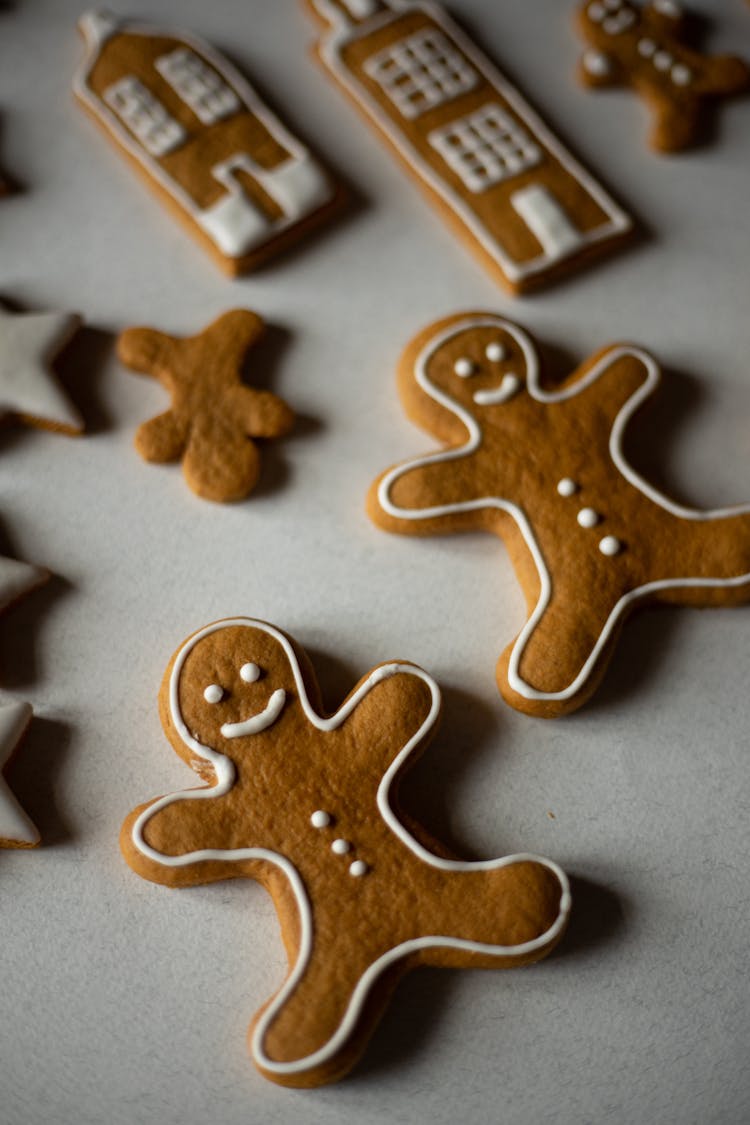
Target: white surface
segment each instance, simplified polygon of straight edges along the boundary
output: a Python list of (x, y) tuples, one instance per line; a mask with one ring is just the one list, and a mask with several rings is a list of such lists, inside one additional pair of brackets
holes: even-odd
[[(163, 211), (69, 97), (69, 78), (81, 51), (73, 28), (81, 6), (68, 0), (19, 0), (0, 15), (0, 162), (25, 188), (0, 204), (0, 293), (31, 308), (80, 310), (90, 327), (65, 364), (70, 393), (96, 431), (80, 440), (30, 430), (3, 433), (0, 455), (1, 552), (46, 565), (61, 578), (0, 619), (0, 699), (28, 698), (39, 714), (8, 778), (44, 838), (36, 853), (0, 852), (0, 1119), (4, 1125), (351, 1122), (670, 1123), (744, 1123), (750, 1115), (747, 855), (750, 848), (747, 643), (750, 610), (648, 612), (629, 623), (601, 691), (582, 713), (549, 724), (516, 714), (502, 703), (493, 683), (495, 658), (524, 621), (522, 599), (500, 541), (481, 535), (415, 541), (378, 532), (363, 515), (363, 493), (379, 469), (434, 446), (404, 419), (392, 373), (402, 345), (427, 322), (460, 309), (485, 308), (521, 320), (565, 365), (616, 339), (638, 342), (656, 353), (669, 372), (655, 412), (635, 425), (637, 467), (682, 503), (722, 507), (750, 498), (750, 321), (747, 310), (750, 101), (724, 106), (713, 146), (672, 159), (647, 152), (645, 110), (630, 93), (584, 93), (571, 78), (580, 47), (557, 0), (469, 0), (453, 6), (568, 140), (652, 230), (649, 240), (534, 298), (511, 302), (476, 266), (306, 55), (314, 27), (299, 2), (156, 0), (132, 14), (189, 27), (236, 58), (306, 139), (347, 172), (366, 204), (254, 278), (229, 283)], [(197, 781), (161, 735), (154, 698), (168, 657), (193, 628), (232, 613), (258, 615), (287, 629), (311, 651), (332, 707), (372, 665), (392, 657), (416, 661), (437, 677), (447, 698), (441, 732), (404, 788), (404, 805), (469, 858), (531, 849), (556, 859), (577, 880), (572, 928), (558, 954), (532, 969), (502, 973), (422, 973), (403, 982), (359, 1069), (340, 1086), (306, 1093), (277, 1089), (253, 1071), (244, 1036), (252, 1014), (283, 980), (284, 959), (272, 905), (262, 888), (241, 881), (174, 893), (136, 878), (118, 856), (118, 824), (137, 802)], [(131, 449), (135, 426), (168, 405), (159, 386), (120, 368), (104, 335), (139, 322), (187, 334), (236, 304), (254, 308), (278, 329), (252, 363), (260, 382), (286, 397), (303, 418), (296, 434), (265, 449), (262, 487), (243, 505), (217, 507), (193, 497), (176, 467), (148, 466)], [(750, 9), (735, 0), (703, 3), (723, 20), (711, 46), (750, 50)]]

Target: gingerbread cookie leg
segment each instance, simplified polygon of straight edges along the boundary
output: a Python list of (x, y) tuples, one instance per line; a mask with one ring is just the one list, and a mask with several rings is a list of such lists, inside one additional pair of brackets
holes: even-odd
[(249, 1035), (251, 1055), (263, 1074), (284, 1085), (311, 1086), (339, 1078), (356, 1061), (399, 975), (420, 964), (503, 968), (536, 960), (552, 949), (564, 931), (571, 903), (565, 875), (551, 862), (527, 854), (474, 864), (451, 858), (422, 832), (418, 841), (405, 825), (396, 803), (399, 777), (432, 735), (441, 707), (437, 684), (418, 667), (400, 661), (378, 666), (362, 680), (333, 715), (323, 716), (310, 666), (297, 646), (275, 627), (248, 619), (234, 619), (209, 625), (190, 638), (170, 662), (160, 696), (162, 723), (173, 746), (212, 786), (163, 798), (130, 814), (120, 840), (125, 858), (140, 875), (175, 886), (239, 875), (256, 878), (269, 889), (278, 913), (291, 970), (283, 986), (255, 1019)]

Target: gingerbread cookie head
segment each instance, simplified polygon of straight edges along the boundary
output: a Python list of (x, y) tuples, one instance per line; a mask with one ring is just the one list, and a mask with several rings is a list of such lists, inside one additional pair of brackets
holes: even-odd
[[(441, 418), (448, 438), (455, 433), (456, 407), (463, 414), (481, 420), (487, 410), (510, 402), (526, 390), (529, 372), (536, 366), (536, 354), (531, 340), (522, 329), (500, 317), (489, 314), (473, 313), (448, 317), (438, 322), (416, 337), (404, 351), (399, 366), (399, 388), (407, 411), (412, 417), (430, 407), (436, 419)], [(446, 405), (447, 413), (439, 414), (440, 405)]]
[(158, 798), (133, 811), (123, 826), (120, 843), (127, 862), (143, 877), (175, 887), (241, 876), (261, 881), (274, 898), (289, 959), (289, 974), (282, 988), (257, 1014), (249, 1032), (250, 1055), (263, 1074), (284, 1085), (311, 1086), (339, 1078), (355, 1063), (398, 977), (416, 964), (502, 968), (538, 960), (556, 944), (564, 931), (570, 904), (565, 875), (551, 862), (524, 854), (475, 864), (458, 860), (420, 830), (418, 840), (407, 827), (397, 807), (397, 782), (401, 772), (430, 739), (440, 714), (440, 693), (433, 679), (415, 665), (397, 661), (377, 666), (361, 680), (333, 715), (323, 715), (312, 671), (299, 647), (277, 628), (259, 621), (239, 618), (217, 622), (195, 633), (172, 658), (161, 693), (162, 721), (172, 744), (204, 780), (205, 786)]
[(262, 625), (241, 620), (219, 624), (190, 638), (175, 654), (166, 672), (160, 696), (162, 724), (176, 751), (203, 775), (214, 773), (221, 756), (233, 760), (253, 752), (258, 737), (283, 721), (284, 731), (274, 733), (274, 737), (287, 734), (300, 707), (300, 691), (304, 690), (298, 657), (293, 667), (286, 644), (292, 643)]

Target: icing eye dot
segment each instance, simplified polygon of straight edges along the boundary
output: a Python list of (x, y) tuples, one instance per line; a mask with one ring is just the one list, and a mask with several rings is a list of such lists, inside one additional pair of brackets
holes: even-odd
[(507, 357), (507, 350), (503, 344), (498, 341), (494, 341), (489, 344), (486, 349), (485, 354), (487, 358), (490, 362), (500, 362)]
[(224, 693), (223, 689), (218, 684), (210, 684), (205, 689), (203, 694), (206, 701), (212, 704), (218, 703), (223, 697)]
[(462, 378), (466, 378), (475, 373), (475, 364), (468, 358), (462, 357), (457, 360), (454, 365), (454, 370), (457, 375)]
[(240, 669), (240, 676), (244, 683), (252, 683), (258, 680), (260, 673), (260, 669), (256, 663), (248, 662), (243, 665)]

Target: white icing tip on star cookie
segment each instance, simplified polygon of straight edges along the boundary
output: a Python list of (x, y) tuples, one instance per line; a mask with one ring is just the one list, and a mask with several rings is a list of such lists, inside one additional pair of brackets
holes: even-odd
[(95, 47), (102, 44), (116, 32), (121, 22), (117, 16), (105, 10), (91, 10), (82, 14), (78, 21), (78, 28), (90, 46)]

